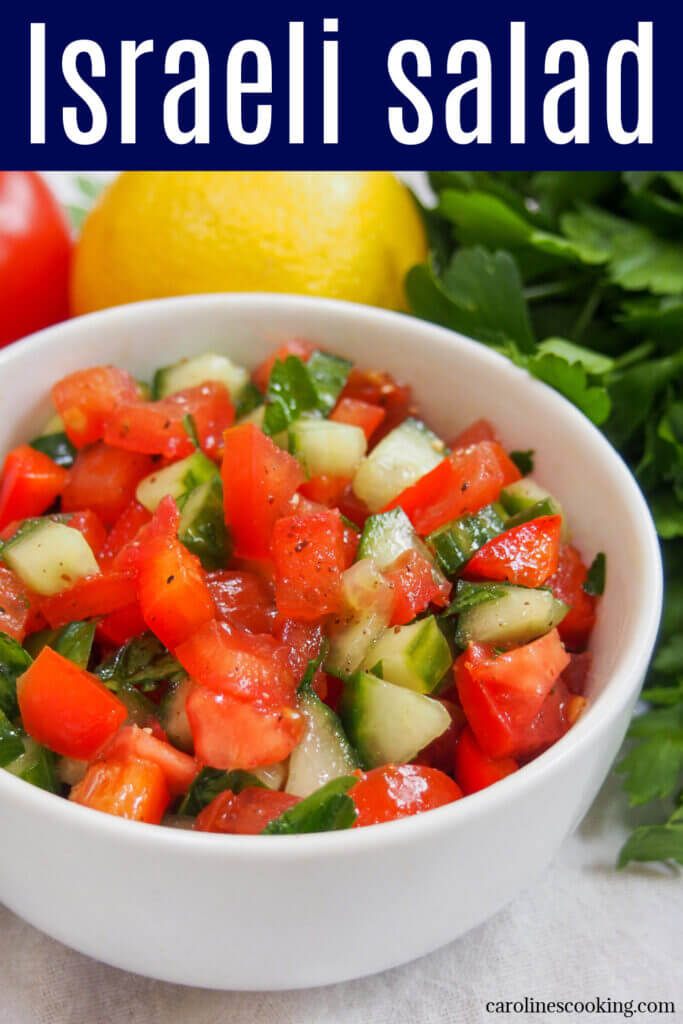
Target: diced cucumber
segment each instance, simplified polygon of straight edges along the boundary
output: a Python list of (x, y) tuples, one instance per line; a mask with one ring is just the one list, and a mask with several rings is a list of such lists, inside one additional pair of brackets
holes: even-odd
[(389, 624), (393, 606), (393, 592), (372, 561), (367, 559), (353, 565), (343, 574), (342, 587), (347, 614), (330, 628), (330, 646), (325, 662), (325, 668), (329, 671), (344, 677), (351, 674), (359, 667), (369, 648)]
[(466, 564), (479, 548), (499, 534), (506, 528), (501, 508), (492, 503), (474, 514), (461, 516), (439, 528), (428, 536), (427, 540), (435, 552), (441, 569), (448, 576), (454, 575)]
[(252, 769), (251, 774), (266, 788), (274, 790), (278, 790), (282, 789), (286, 780), (288, 772), (288, 758), (270, 765)]
[(27, 736), (22, 736), (23, 752), (17, 759), (4, 766), (6, 770), (27, 782), (53, 793), (59, 790), (54, 768), (54, 753)]
[(164, 496), (170, 495), (178, 502), (191, 491), (206, 481), (219, 475), (217, 466), (201, 452), (197, 451), (185, 458), (153, 473), (142, 479), (136, 488), (136, 498), (149, 512), (154, 513)]
[[(263, 404), (253, 409), (238, 420), (236, 425), (241, 425), (245, 423), (252, 423), (261, 430), (263, 430), (266, 406)], [(271, 437), (270, 439), (279, 447), (285, 450), (289, 450), (290, 440), (289, 430), (285, 430)]]
[(357, 782), (356, 776), (343, 776), (331, 780), (318, 790), (303, 799), (299, 803), (285, 811), (266, 826), (261, 834), (278, 835), (287, 835), (338, 830), (352, 827), (357, 817), (355, 805), (348, 792)]
[(367, 449), (367, 441), (363, 430), (356, 426), (317, 418), (300, 418), (289, 427), (289, 449), (305, 466), (310, 477), (325, 474), (352, 478)]
[(186, 702), (193, 685), (191, 679), (188, 677), (170, 684), (166, 693), (160, 703), (158, 711), (160, 722), (172, 744), (182, 750), (188, 752), (193, 752), (193, 740), (189, 722), (186, 711)]
[(519, 513), (526, 512), (540, 502), (547, 501), (552, 512), (545, 514), (553, 514), (562, 516), (562, 540), (566, 541), (569, 537), (569, 531), (561, 505), (554, 496), (530, 477), (526, 477), (502, 489), (500, 496), (500, 501), (505, 509), (509, 516), (515, 516)]
[(359, 766), (359, 761), (345, 734), (338, 716), (317, 695), (309, 685), (299, 700), (299, 709), (304, 716), (306, 723), (304, 736), (290, 756), (286, 791), (297, 796), (306, 797), (332, 779), (349, 774)]
[(193, 553), (198, 556), (204, 569), (210, 570), (225, 567), (231, 556), (231, 546), (225, 521), (222, 484), (219, 476), (215, 475), (191, 491), (184, 503), (178, 533), (179, 540)]
[(545, 498), (509, 517), (506, 522), (505, 529), (507, 530), (531, 521), (540, 517), (547, 516), (558, 515), (557, 506), (553, 498)]
[(445, 583), (445, 578), (437, 564), (434, 554), (418, 535), (404, 511), (400, 507), (387, 512), (368, 517), (365, 522), (356, 556), (358, 560), (370, 558), (381, 572), (390, 567), (400, 555), (412, 549), (430, 562), (435, 583), (440, 584)]
[(339, 713), (347, 734), (360, 756), (364, 767), (371, 768), (391, 762), (406, 763), (450, 727), (451, 718), (447, 710), (440, 702), (413, 690), (387, 682), (367, 672), (358, 672), (345, 683), (339, 707)]
[[(532, 589), (509, 584), (495, 583), (496, 591), (501, 591), (503, 596), (475, 605), (460, 613), (455, 638), (459, 646), (464, 647), (473, 642), (487, 644), (500, 648), (516, 647), (527, 643), (545, 634), (556, 627), (567, 613), (568, 608), (547, 589)], [(479, 585), (469, 584), (471, 590)], [(488, 583), (480, 586), (486, 588)]]
[(353, 489), (356, 495), (364, 501), (372, 512), (377, 512), (442, 461), (445, 453), (445, 444), (420, 421), (409, 418), (389, 433), (361, 463), (353, 481)]
[(239, 398), (250, 377), (246, 369), (233, 363), (230, 359), (223, 355), (207, 352), (198, 356), (184, 359), (176, 363), (157, 370), (154, 378), (153, 387), (154, 398), (158, 399), (163, 398), (178, 391), (197, 386), (209, 381), (223, 383), (233, 400)]
[(318, 399), (318, 407), (325, 416), (332, 411), (345, 384), (353, 364), (346, 359), (320, 351), (314, 351), (305, 365), (312, 380)]
[(57, 758), (55, 768), (57, 778), (59, 782), (70, 787), (77, 785), (84, 778), (89, 766), (87, 761), (79, 760), (62, 756)]
[(59, 465), (65, 468), (72, 466), (76, 456), (76, 449), (69, 439), (64, 430), (64, 424), (58, 413), (48, 420), (40, 434), (30, 442), (30, 446), (46, 455)]
[(441, 631), (434, 616), (428, 616), (409, 625), (393, 627), (386, 630), (367, 653), (362, 668), (387, 681), (423, 693), (433, 693), (452, 665), (452, 659), (447, 640)]
[(25, 531), (21, 530), (5, 544), (2, 550), (2, 558), (30, 589), (43, 596), (53, 595), (71, 587), (82, 577), (99, 573), (99, 567), (92, 551), (82, 533), (63, 524), (49, 519), (35, 520), (31, 528)]

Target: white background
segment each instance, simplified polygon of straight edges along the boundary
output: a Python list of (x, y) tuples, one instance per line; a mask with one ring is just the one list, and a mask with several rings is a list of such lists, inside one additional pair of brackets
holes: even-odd
[[(250, 1024), (471, 1024), (522, 1021), (627, 1019), (620, 1015), (512, 1015), (487, 1013), (486, 1002), (532, 997), (538, 1000), (672, 1000), (681, 1005), (674, 1017), (633, 1015), (636, 1022), (680, 1019), (683, 1000), (681, 960), (683, 952), (683, 891), (678, 870), (657, 865), (637, 865), (616, 873), (613, 862), (632, 825), (657, 818), (657, 809), (629, 812), (617, 778), (609, 779), (586, 819), (539, 881), (489, 922), (442, 950), (415, 963), (372, 978), (316, 990), (269, 994), (216, 993), (149, 981), (94, 962), (51, 941), (0, 907), (0, 1024)], [(65, 200), (75, 199), (69, 175), (52, 173), (48, 178)], [(137, 924), (131, 907), (131, 930)]]

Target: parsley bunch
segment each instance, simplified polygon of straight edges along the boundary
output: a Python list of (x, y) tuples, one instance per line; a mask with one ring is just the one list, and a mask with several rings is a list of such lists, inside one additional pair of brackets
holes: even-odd
[[(673, 798), (680, 786), (683, 769), (683, 172), (434, 172), (429, 177), (439, 202), (434, 210), (423, 210), (430, 241), (430, 263), (411, 268), (405, 284), (412, 312), (492, 346), (567, 397), (604, 432), (627, 461), (647, 496), (662, 544), (666, 576), (665, 610), (658, 646), (642, 698), (651, 708), (634, 720), (630, 732), (635, 744), (618, 766), (632, 805)], [(630, 860), (672, 859), (683, 863), (683, 828), (680, 806), (665, 823), (635, 830), (620, 854), (620, 867)]]

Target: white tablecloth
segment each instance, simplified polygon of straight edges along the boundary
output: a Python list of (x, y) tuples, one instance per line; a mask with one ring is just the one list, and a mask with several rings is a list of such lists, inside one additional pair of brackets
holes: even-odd
[[(614, 870), (615, 857), (630, 827), (653, 812), (628, 812), (616, 778), (609, 779), (587, 818), (537, 884), (482, 927), (423, 960), (368, 979), (316, 990), (269, 994), (210, 992), (150, 981), (98, 964), (53, 942), (0, 907), (0, 1024), (297, 1024), (466, 1024), (551, 1019), (543, 1015), (488, 1014), (485, 1003), (533, 997), (538, 1000), (675, 1000), (683, 1010), (682, 955), (683, 888), (677, 871), (656, 865), (633, 866), (621, 873)], [(48, 175), (65, 199), (75, 198), (69, 175)], [(620, 1019), (602, 1015), (564, 1016), (565, 1020)], [(640, 1022), (656, 1018), (637, 1013), (632, 1019)], [(135, 928), (135, 910), (131, 908), (131, 929)]]
[[(589, 815), (537, 884), (487, 923), (438, 952), (412, 964), (367, 979), (315, 990), (280, 993), (222, 993), (187, 988), (143, 979), (94, 962), (51, 941), (0, 907), (0, 1024), (225, 1024), (473, 1024), (514, 1021), (545, 1022), (556, 1017), (486, 1013), (487, 1001), (524, 999), (567, 1000), (672, 1000), (677, 1003), (677, 1016), (655, 1017), (635, 1014), (633, 1021), (677, 1020), (683, 1007), (682, 944), (683, 892), (678, 871), (657, 865), (634, 866), (620, 873), (614, 870), (615, 855), (635, 816), (627, 810), (616, 779), (607, 782)], [(564, 1020), (619, 1020), (620, 1016), (567, 1015)], [(135, 910), (131, 908), (131, 929), (135, 928)]]

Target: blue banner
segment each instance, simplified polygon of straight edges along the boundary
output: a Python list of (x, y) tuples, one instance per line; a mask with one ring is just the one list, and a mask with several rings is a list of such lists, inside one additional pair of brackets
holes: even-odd
[(683, 166), (681, 59), (683, 8), (675, 3), (565, 4), (363, 4), (356, 2), (163, 5), (123, 2), (99, 7), (89, 3), (15, 5), (3, 12), (0, 57), (3, 116), (0, 167), (49, 169), (126, 167), (133, 169), (200, 169), (547, 168), (640, 169)]

